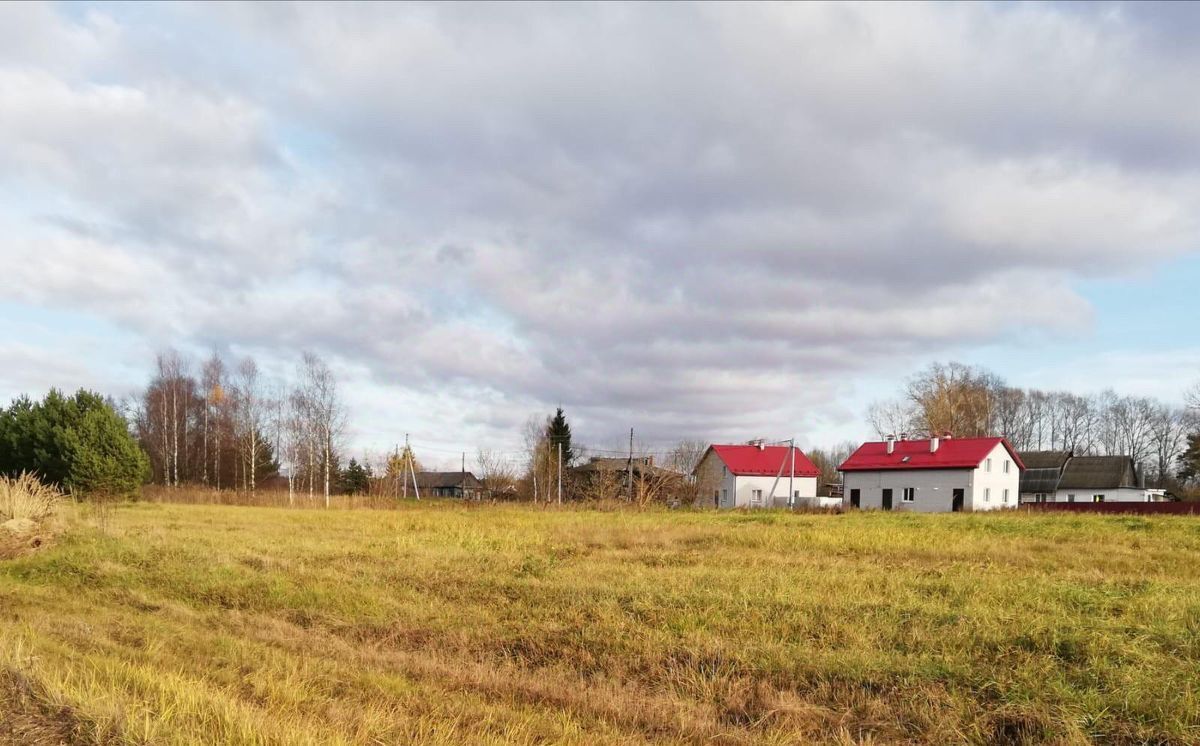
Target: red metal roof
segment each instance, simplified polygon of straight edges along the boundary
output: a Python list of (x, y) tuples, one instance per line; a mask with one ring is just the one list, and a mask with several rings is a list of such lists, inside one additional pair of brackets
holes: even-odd
[(739, 476), (774, 476), (781, 473), (784, 477), (788, 476), (788, 466), (793, 463), (788, 450), (794, 450), (794, 469), (793, 476), (816, 477), (820, 474), (819, 470), (799, 448), (790, 449), (786, 446), (728, 445), (712, 445), (711, 448), (732, 473)]
[(887, 454), (887, 442), (865, 442), (839, 467), (841, 471), (920, 469), (976, 469), (997, 444), (1003, 444), (1020, 470), (1024, 470), (1024, 465), (1013, 448), (1004, 438), (995, 437), (941, 439), (938, 450), (930, 453), (930, 440), (896, 440), (893, 453)]

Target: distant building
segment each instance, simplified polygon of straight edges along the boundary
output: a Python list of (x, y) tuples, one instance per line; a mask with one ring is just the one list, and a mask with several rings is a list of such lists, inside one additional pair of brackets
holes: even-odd
[(439, 497), (453, 497), (471, 499), (478, 499), (482, 492), (482, 483), (470, 472), (461, 471), (441, 472), (426, 472), (417, 472), (416, 479), (422, 496)]
[(998, 437), (968, 438), (935, 437), (918, 440), (907, 440), (890, 438), (884, 441), (863, 443), (839, 468), (843, 475), (844, 492), (851, 506), (870, 509), (929, 512), (983, 511), (1017, 507), (1022, 461), (1006, 440)]
[(686, 475), (677, 471), (656, 466), (652, 456), (626, 457), (592, 457), (586, 463), (573, 467), (571, 471), (577, 494), (593, 498), (625, 497), (627, 479), (631, 479), (633, 492), (645, 496), (654, 495), (653, 499), (672, 501), (683, 491)]
[(1027, 464), (1037, 464), (1036, 468), (1031, 467), (1021, 480), (1021, 503), (1067, 502), (1154, 502), (1166, 500), (1165, 490), (1147, 489), (1132, 457), (1122, 455), (1104, 456), (1076, 456), (1070, 451), (1032, 451), (1019, 454)]
[(700, 503), (727, 509), (743, 507), (773, 507), (796, 506), (829, 507), (841, 505), (840, 498), (817, 498), (817, 481), (821, 473), (798, 447), (772, 446), (756, 443), (740, 445), (711, 445), (693, 470), (700, 493)]

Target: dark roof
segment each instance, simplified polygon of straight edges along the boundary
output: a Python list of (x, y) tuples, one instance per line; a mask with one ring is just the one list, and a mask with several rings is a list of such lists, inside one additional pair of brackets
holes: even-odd
[(1059, 468), (1037, 468), (1035, 469), (1028, 469), (1021, 473), (1019, 490), (1021, 494), (1032, 493), (1055, 493), (1060, 480), (1061, 472)]
[(1020, 471), (1026, 466), (1005, 438), (997, 437), (981, 437), (977, 438), (940, 438), (937, 451), (931, 451), (930, 439), (895, 441), (893, 452), (888, 454), (886, 441), (864, 443), (839, 466), (839, 471), (875, 471), (913, 469), (976, 469), (998, 444), (1002, 444), (1012, 457)]
[(1037, 493), (1053, 493), (1057, 488), (1063, 468), (1073, 455), (1072, 451), (1023, 451), (1018, 454), (1028, 468), (1021, 474), (1019, 492), (1024, 494)]
[(1053, 468), (1061, 470), (1074, 453), (1070, 451), (1020, 451), (1018, 455), (1028, 470)]
[(461, 487), (469, 489), (481, 487), (479, 480), (470, 472), (455, 471), (447, 472), (426, 472), (416, 473), (417, 483), (421, 488), (427, 489)]
[(1058, 485), (1058, 489), (1114, 489), (1122, 487), (1137, 487), (1137, 479), (1133, 461), (1129, 456), (1102, 456), (1074, 457), (1069, 460)]

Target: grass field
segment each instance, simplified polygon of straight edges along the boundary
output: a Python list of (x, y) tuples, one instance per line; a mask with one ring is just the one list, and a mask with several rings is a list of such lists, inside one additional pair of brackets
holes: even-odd
[(958, 515), (611, 512), (461, 505), (426, 501), (392, 510), (321, 510), (154, 504), (122, 505), (101, 521), (77, 514), (59, 543), (29, 557), (0, 563), (0, 738), (16, 742), (253, 743), (572, 743), (1021, 742), (1200, 743), (1200, 519), (1059, 515)]

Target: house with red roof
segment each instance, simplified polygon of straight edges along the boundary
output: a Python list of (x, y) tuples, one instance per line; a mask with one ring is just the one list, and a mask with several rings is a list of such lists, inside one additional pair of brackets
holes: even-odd
[[(830, 502), (831, 498), (816, 498), (819, 470), (799, 448), (783, 445), (766, 445), (761, 442), (736, 445), (710, 445), (693, 472), (697, 481), (701, 503), (725, 509), (745, 507), (778, 507), (820, 504), (821, 499)], [(837, 505), (841, 499), (832, 499)]]
[(1018, 454), (1003, 437), (954, 438), (947, 436), (915, 440), (889, 438), (883, 441), (863, 443), (839, 468), (843, 476), (844, 494), (850, 506), (871, 509), (929, 512), (983, 511), (1017, 507), (1019, 497), (1020, 476), (1025, 467)]

